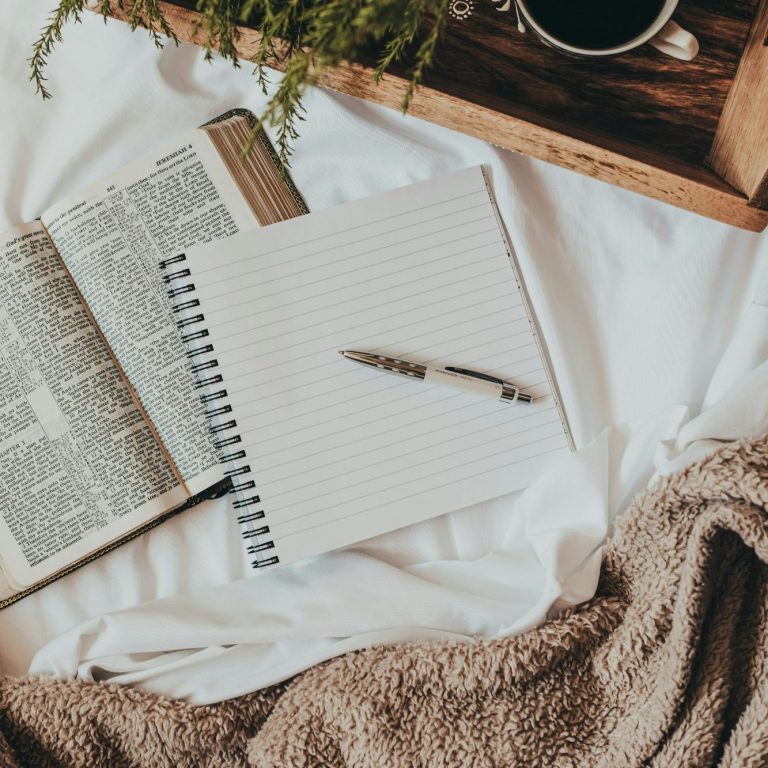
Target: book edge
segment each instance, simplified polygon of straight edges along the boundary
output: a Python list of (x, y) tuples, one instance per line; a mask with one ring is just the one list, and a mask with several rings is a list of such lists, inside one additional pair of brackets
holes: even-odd
[(36, 583), (10, 596), (0, 600), (0, 610), (43, 588), (128, 542), (140, 536), (155, 527), (182, 512), (195, 506), (204, 501), (219, 498), (229, 491), (231, 484), (229, 479), (225, 478), (204, 491), (188, 498), (178, 506), (164, 512), (114, 540)]

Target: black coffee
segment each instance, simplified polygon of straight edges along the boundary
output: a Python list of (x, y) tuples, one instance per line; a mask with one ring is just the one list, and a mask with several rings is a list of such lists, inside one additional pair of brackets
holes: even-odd
[(531, 16), (543, 30), (559, 40), (575, 47), (599, 50), (623, 45), (647, 30), (660, 13), (666, 0), (523, 0)]

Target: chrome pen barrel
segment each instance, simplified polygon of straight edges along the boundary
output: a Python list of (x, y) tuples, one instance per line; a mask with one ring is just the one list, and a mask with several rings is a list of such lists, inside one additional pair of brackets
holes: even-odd
[(341, 352), (344, 356), (357, 362), (385, 371), (397, 374), (411, 378), (424, 379), (426, 371), (426, 366), (396, 358), (376, 354), (347, 351)]
[(430, 368), (425, 365), (374, 353), (338, 350), (340, 354), (356, 362), (384, 371), (415, 379), (442, 384), (466, 391), (471, 391), (512, 403), (530, 403), (534, 400), (531, 395), (520, 391), (517, 387), (494, 376), (456, 367), (448, 367), (444, 369)]
[(509, 402), (516, 402), (531, 403), (533, 399), (532, 395), (522, 392), (515, 387), (507, 384), (502, 384), (502, 393), (500, 397), (501, 400)]

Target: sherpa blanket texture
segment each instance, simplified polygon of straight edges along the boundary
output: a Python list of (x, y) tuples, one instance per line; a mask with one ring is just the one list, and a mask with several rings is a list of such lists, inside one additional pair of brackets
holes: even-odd
[(317, 666), (285, 684), (213, 706), (196, 707), (125, 687), (38, 679), (4, 679), (0, 684), (0, 766), (154, 767), (187, 766), (294, 766), (415, 767), (553, 766), (768, 767), (768, 438), (729, 444), (677, 475), (666, 477), (638, 497), (607, 545), (597, 594), (592, 600), (522, 636), (468, 643), (419, 643), (359, 651)]

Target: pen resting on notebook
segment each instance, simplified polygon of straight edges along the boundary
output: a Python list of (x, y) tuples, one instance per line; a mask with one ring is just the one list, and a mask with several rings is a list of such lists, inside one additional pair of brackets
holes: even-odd
[[(474, 168), (238, 235), (187, 251), (175, 287), (194, 286), (182, 300), (200, 302), (179, 313), (186, 334), (206, 334), (205, 343), (190, 341), (195, 367), (213, 381), (201, 393), (217, 412), (212, 425), (237, 485), (237, 516), (252, 566), (283, 565), (523, 488), (569, 448), (568, 437), (507, 242), (482, 169)], [(421, 360), (440, 369), (458, 360), (470, 368), (491, 372), (534, 397), (524, 408), (500, 406), (486, 397), (468, 397), (446, 386), (420, 386), (399, 376), (368, 377), (337, 354), (343, 348), (375, 350)], [(470, 376), (476, 387), (501, 384)], [(442, 371), (444, 377), (462, 373)]]
[(522, 402), (531, 403), (533, 399), (531, 395), (520, 391), (514, 384), (490, 375), (456, 367), (436, 368), (396, 358), (361, 352), (338, 350), (341, 355), (355, 362), (377, 368), (385, 372), (392, 373), (425, 381), (429, 383), (441, 384), (477, 395), (510, 403)]

